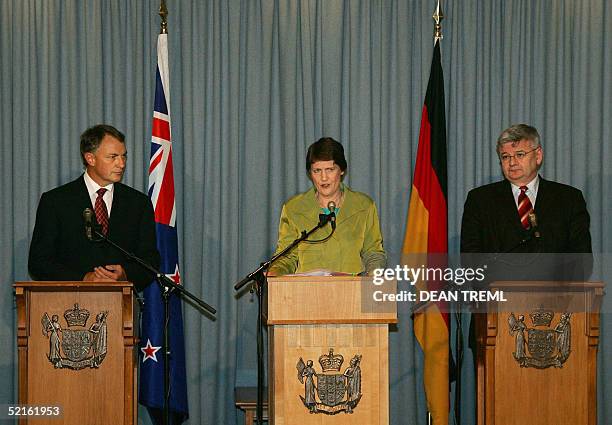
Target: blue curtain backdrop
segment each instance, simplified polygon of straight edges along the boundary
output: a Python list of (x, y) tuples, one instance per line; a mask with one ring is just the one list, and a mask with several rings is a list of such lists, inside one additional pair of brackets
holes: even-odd
[[(371, 195), (377, 201), (386, 247), (393, 261), (397, 259), (403, 236), (422, 108), (433, 47), (432, 0), (170, 0), (169, 44), (175, 175), (182, 274), (186, 287), (220, 309), (214, 323), (185, 305), (185, 316), (190, 424), (240, 424), (233, 398), (235, 384), (255, 384), (255, 301), (249, 293), (234, 294), (232, 284), (273, 252), (280, 208), (286, 198), (310, 186), (303, 168), (306, 146), (325, 134), (344, 142), (349, 161), (348, 184)], [(79, 134), (90, 125), (105, 121), (126, 132), (129, 158), (125, 182), (145, 192), (146, 187), (154, 84), (156, 36), (159, 30), (158, 0), (0, 0), (0, 177), (1, 202), (0, 211), (0, 341), (4, 354), (0, 358), (0, 404), (17, 402), (15, 312), (11, 282), (27, 279), (27, 255), (39, 194), (76, 177), (82, 172), (78, 146)], [(612, 4), (602, 0), (465, 0), (446, 2), (442, 56), (446, 85), (449, 173), (449, 229), (451, 250), (457, 252), (463, 202), (469, 189), (501, 178), (493, 143), (501, 130), (513, 123), (529, 122), (541, 130), (545, 155), (543, 176), (582, 188), (592, 217), (593, 249), (598, 252), (612, 253), (612, 223), (604, 218), (612, 211), (610, 139), (612, 135)], [(391, 420), (394, 425), (424, 423), (425, 409), (421, 380), (421, 354), (413, 336), (408, 312), (402, 310), (398, 327), (391, 335)], [(611, 415), (612, 317), (603, 315), (599, 355), (598, 412), (601, 424)], [(465, 370), (462, 414), (466, 423), (473, 423), (473, 374)]]

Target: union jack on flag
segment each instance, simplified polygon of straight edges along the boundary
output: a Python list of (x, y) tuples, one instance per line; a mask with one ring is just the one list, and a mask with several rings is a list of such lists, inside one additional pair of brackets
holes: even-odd
[[(158, 63), (156, 75), (155, 101), (153, 119), (148, 193), (154, 206), (157, 237), (157, 247), (161, 256), (160, 270), (175, 282), (180, 283), (176, 221), (176, 209), (173, 170), (170, 107), (169, 70), (167, 48), (167, 34), (159, 34), (157, 47)], [(140, 352), (141, 352), (139, 402), (147, 407), (153, 421), (157, 424), (161, 424), (163, 420), (164, 394), (164, 368), (163, 343), (164, 306), (159, 285), (155, 282), (144, 289), (144, 305), (142, 313)], [(170, 353), (170, 424), (180, 424), (188, 418), (185, 360), (185, 351), (181, 299), (173, 293), (170, 298), (169, 349)]]

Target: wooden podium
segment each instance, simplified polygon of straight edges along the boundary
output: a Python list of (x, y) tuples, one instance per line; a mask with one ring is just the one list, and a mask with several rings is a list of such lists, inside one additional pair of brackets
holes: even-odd
[(19, 381), (19, 404), (56, 407), (62, 409), (59, 417), (49, 416), (21, 417), (19, 424), (78, 424), (99, 425), (136, 424), (134, 298), (131, 282), (17, 282), (14, 286), (16, 295)]
[[(267, 322), (269, 334), (269, 410), (270, 424), (278, 425), (343, 424), (357, 424), (380, 425), (389, 423), (389, 391), (388, 324), (397, 322), (396, 304), (368, 302), (375, 287), (370, 278), (338, 277), (281, 277), (268, 279), (267, 296)], [(385, 287), (385, 292), (395, 292), (395, 282), (392, 288)]]
[(490, 287), (491, 291), (503, 291), (506, 302), (500, 302), (489, 308), (487, 312), (474, 314), (477, 343), (476, 363), (477, 371), (477, 424), (482, 425), (523, 425), (576, 424), (593, 425), (597, 424), (596, 392), (597, 350), (599, 335), (599, 311), (604, 287), (603, 283), (533, 282), (495, 282)]

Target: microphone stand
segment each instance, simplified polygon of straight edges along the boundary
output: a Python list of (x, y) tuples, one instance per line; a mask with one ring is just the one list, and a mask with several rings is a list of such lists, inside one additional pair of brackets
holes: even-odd
[[(326, 225), (328, 221), (335, 221), (335, 213), (327, 214), (320, 214), (318, 224), (308, 232), (302, 231), (300, 237), (294, 240), (291, 244), (268, 260), (260, 264), (260, 266), (245, 276), (244, 278), (234, 285), (234, 290), (238, 291), (248, 283), (254, 281), (254, 289), (257, 296), (258, 304), (257, 335), (257, 386), (256, 421), (258, 425), (263, 424), (263, 400), (264, 378), (264, 364), (263, 323), (263, 304), (265, 289), (267, 285), (267, 271), (276, 260), (285, 255), (306, 239), (312, 234)], [(331, 237), (335, 230), (335, 225), (332, 225), (332, 232), (324, 239), (316, 242), (321, 242)]]
[(102, 241), (107, 243), (119, 251), (128, 258), (134, 261), (153, 274), (161, 289), (165, 315), (164, 320), (163, 335), (164, 357), (164, 396), (163, 419), (164, 425), (170, 425), (170, 411), (169, 407), (170, 395), (170, 375), (169, 362), (170, 358), (169, 341), (170, 303), (169, 302), (171, 294), (176, 291), (179, 296), (188, 298), (207, 312), (214, 317), (217, 310), (178, 284), (147, 262), (122, 247), (107, 237), (106, 235), (99, 231), (99, 225), (92, 225), (93, 235), (97, 239), (91, 238), (92, 242), (98, 242)]

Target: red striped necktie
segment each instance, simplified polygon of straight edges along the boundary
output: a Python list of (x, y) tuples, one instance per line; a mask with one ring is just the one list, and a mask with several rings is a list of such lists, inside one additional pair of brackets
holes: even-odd
[(104, 235), (108, 235), (109, 220), (107, 207), (104, 201), (103, 197), (107, 189), (101, 188), (97, 190), (98, 197), (96, 199), (94, 207), (97, 222), (101, 226), (101, 230)]
[(520, 193), (518, 199), (518, 212), (521, 222), (522, 226), (526, 229), (530, 228), (529, 214), (533, 211), (533, 207), (531, 202), (529, 198), (526, 194), (527, 189), (528, 190), (527, 186), (520, 186)]

